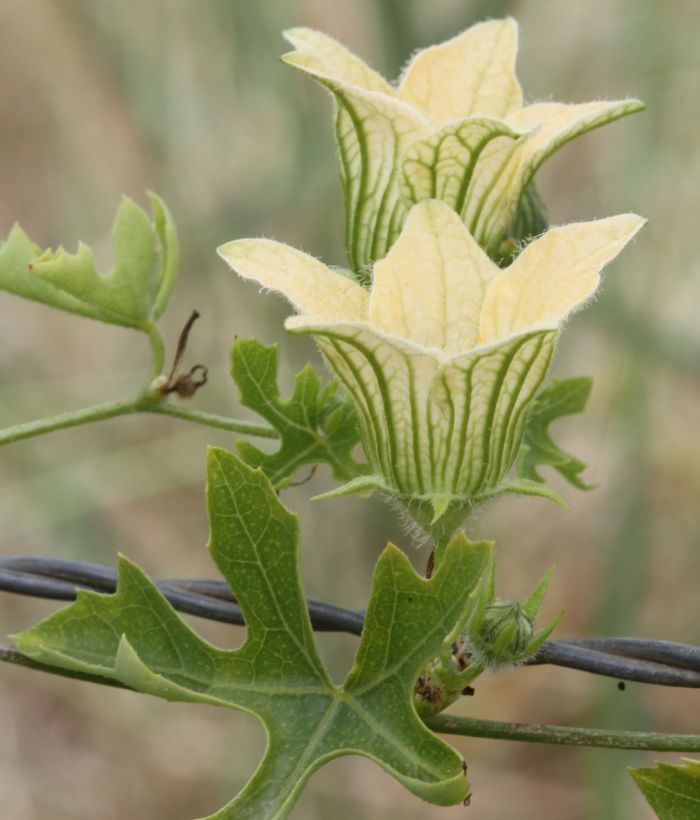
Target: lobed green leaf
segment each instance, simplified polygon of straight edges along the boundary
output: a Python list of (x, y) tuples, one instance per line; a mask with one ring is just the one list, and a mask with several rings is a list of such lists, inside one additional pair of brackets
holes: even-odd
[(374, 760), (412, 792), (436, 805), (454, 805), (470, 794), (460, 756), (425, 727), (414, 709), (414, 687), (419, 673), (437, 653), (446, 637), (464, 624), (476, 606), (479, 591), (491, 565), (491, 545), (470, 543), (460, 534), (446, 548), (438, 570), (430, 581), (418, 576), (403, 553), (389, 544), (376, 565), (363, 633), (353, 668), (343, 686), (334, 686), (317, 652), (299, 574), (298, 520), (281, 503), (268, 479), (228, 452), (212, 449), (208, 469), (208, 504), (211, 530), (210, 553), (242, 606), (248, 636), (241, 650), (220, 650), (200, 638), (179, 617), (140, 568), (121, 558), (119, 588), (113, 596), (81, 591), (75, 603), (13, 639), (21, 652), (37, 661), (108, 678), (164, 699), (214, 704), (250, 712), (262, 720), (268, 735), (267, 751), (256, 773), (237, 797), (209, 819), (286, 818), (310, 775), (326, 762), (341, 755), (358, 754)]
[(0, 288), (43, 304), (104, 322), (142, 330), (160, 317), (167, 304), (175, 282), (179, 255), (175, 226), (170, 213), (163, 202), (155, 194), (149, 194), (154, 215), (152, 223), (145, 211), (128, 198), (123, 198), (112, 229), (115, 258), (113, 269), (104, 277), (97, 272), (92, 250), (81, 241), (74, 255), (61, 248), (42, 252), (17, 225), (0, 249)]
[(321, 381), (309, 363), (296, 376), (294, 393), (288, 401), (281, 399), (277, 383), (278, 357), (276, 346), (265, 346), (254, 340), (235, 340), (232, 350), (232, 376), (239, 389), (242, 404), (258, 413), (280, 432), (280, 448), (272, 454), (265, 453), (246, 441), (239, 441), (237, 445), (240, 455), (249, 465), (262, 468), (275, 487), (282, 488), (290, 484), (299, 468), (306, 464), (328, 463), (335, 479), (347, 481), (364, 472), (366, 468), (354, 460), (352, 452), (359, 439), (356, 413), (352, 404), (337, 395), (337, 383), (331, 382), (321, 389)]
[(660, 820), (696, 820), (700, 815), (700, 761), (685, 759), (685, 765), (675, 765), (659, 762), (654, 768), (630, 768), (629, 772)]
[(588, 376), (561, 380), (555, 380), (539, 393), (530, 407), (522, 446), (518, 454), (517, 467), (518, 476), (531, 482), (544, 483), (544, 479), (537, 471), (538, 466), (543, 465), (552, 466), (573, 485), (583, 490), (591, 489), (595, 485), (585, 483), (579, 476), (588, 465), (561, 449), (553, 440), (549, 432), (549, 425), (560, 417), (582, 412), (585, 408), (592, 388), (592, 381)]
[(49, 282), (39, 277), (30, 269), (31, 263), (41, 255), (41, 248), (31, 240), (17, 223), (12, 229), (6, 241), (0, 244), (0, 289), (23, 298), (84, 316), (94, 317), (88, 305), (56, 288)]

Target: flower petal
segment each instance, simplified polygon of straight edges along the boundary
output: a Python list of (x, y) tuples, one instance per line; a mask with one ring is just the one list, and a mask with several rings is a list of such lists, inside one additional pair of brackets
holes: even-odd
[(288, 330), (313, 334), (327, 361), (344, 384), (357, 407), (364, 448), (371, 465), (398, 493), (428, 493), (430, 486), (430, 464), (426, 461), (430, 434), (427, 401), (433, 380), (440, 364), (439, 357), (402, 340), (387, 337), (365, 324), (314, 324), (306, 317), (298, 317), (303, 320), (287, 321)]
[(255, 280), (265, 287), (282, 293), (299, 311), (318, 313), (330, 320), (359, 321), (366, 319), (368, 308), (368, 294), (366, 290), (350, 278), (332, 270), (315, 258), (285, 244), (265, 239), (242, 239), (225, 244), (218, 248), (219, 255), (243, 278)]
[(432, 198), (439, 199), (446, 203), (454, 210), (461, 213), (471, 177), (480, 154), (492, 139), (505, 136), (512, 140), (519, 138), (522, 134), (502, 120), (484, 117), (472, 117), (447, 124), (425, 138), (414, 143), (408, 152), (402, 166), (401, 191), (406, 200), (413, 203)]
[(403, 77), (399, 90), (399, 97), (427, 113), (434, 121), (441, 123), (473, 115), (502, 117), (522, 106), (522, 92), (515, 73), (518, 33), (517, 24), (511, 17), (504, 20), (493, 20), (475, 25), (449, 41), (420, 51), (410, 63)]
[(367, 324), (325, 323), (312, 317), (293, 317), (286, 322), (289, 330), (313, 334), (327, 361), (344, 384), (357, 407), (365, 452), (373, 468), (395, 493), (430, 498), (437, 495), (477, 497), (493, 493), (511, 467), (522, 439), (526, 407), (544, 378), (553, 352), (557, 331), (539, 331), (518, 336), (501, 343), (447, 360), (401, 339), (384, 335)]
[(284, 36), (293, 46), (297, 52), (284, 55), (282, 60), (302, 70), (306, 70), (314, 74), (322, 74), (330, 79), (335, 79), (368, 91), (377, 91), (392, 96), (396, 93), (393, 87), (378, 73), (369, 67), (365, 62), (328, 35), (306, 27), (296, 27), (285, 31)]
[(479, 341), (486, 344), (543, 324), (559, 323), (570, 311), (584, 303), (598, 287), (602, 268), (615, 257), (644, 224), (645, 220), (634, 214), (624, 214), (592, 222), (575, 223), (550, 230), (527, 246), (510, 267), (493, 280), (488, 289), (482, 310), (479, 334)]
[(374, 279), (369, 306), (369, 322), (382, 332), (408, 339), (423, 347), (439, 349), (448, 356), (463, 352), (476, 344), (481, 308), (488, 284), (500, 270), (484, 253), (469, 234), (456, 213), (446, 204), (437, 200), (425, 200), (412, 208), (401, 233), (386, 258), (374, 264)]
[(643, 104), (635, 99), (607, 102), (596, 102), (574, 105), (554, 103), (539, 103), (525, 108), (508, 116), (507, 123), (520, 130), (533, 129), (516, 142), (505, 139), (492, 140), (480, 155), (466, 197), (462, 217), (479, 244), (491, 255), (496, 253), (515, 214), (524, 191), (542, 162), (564, 144), (582, 134), (644, 108)]
[(313, 55), (295, 52), (282, 57), (285, 62), (311, 76), (332, 92), (337, 104), (336, 137), (345, 205), (345, 233), (348, 259), (353, 270), (363, 282), (369, 283), (372, 262), (385, 255), (400, 230), (407, 208), (400, 195), (398, 180), (403, 153), (413, 142), (426, 134), (428, 129), (427, 120), (418, 111), (389, 94), (369, 91), (340, 79), (330, 73), (324, 63)]
[(443, 394), (450, 402), (450, 427), (454, 430), (440, 461), (439, 478), (445, 486), (454, 485), (465, 495), (487, 495), (495, 491), (515, 461), (523, 436), (527, 408), (545, 377), (553, 354), (557, 337), (557, 330), (542, 329), (515, 336), (488, 347), (480, 348), (451, 360), (444, 365), (441, 374)]

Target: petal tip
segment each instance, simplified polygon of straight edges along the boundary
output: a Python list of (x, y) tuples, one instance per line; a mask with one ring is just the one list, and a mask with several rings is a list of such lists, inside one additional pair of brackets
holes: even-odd
[(216, 248), (216, 254), (230, 264), (235, 260), (241, 257), (241, 245), (247, 240), (239, 240), (227, 241)]
[(628, 113), (634, 113), (646, 110), (647, 107), (645, 102), (639, 99), (635, 98), (626, 98), (619, 101), (620, 106), (626, 106), (628, 110)]
[(606, 223), (616, 228), (621, 236), (621, 238), (627, 237), (627, 241), (631, 240), (648, 222), (646, 218), (632, 212), (628, 212), (600, 220), (601, 223)]
[(283, 38), (296, 47), (296, 41), (300, 38), (310, 33), (315, 33), (314, 30), (303, 26), (293, 26), (282, 31)]

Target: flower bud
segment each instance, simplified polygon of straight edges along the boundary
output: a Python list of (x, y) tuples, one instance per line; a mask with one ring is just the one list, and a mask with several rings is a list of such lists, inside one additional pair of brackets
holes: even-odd
[(496, 667), (519, 662), (527, 657), (530, 643), (533, 636), (533, 622), (518, 602), (499, 601), (488, 604), (477, 630), (470, 635), (472, 650), (476, 657), (481, 657), (487, 666)]

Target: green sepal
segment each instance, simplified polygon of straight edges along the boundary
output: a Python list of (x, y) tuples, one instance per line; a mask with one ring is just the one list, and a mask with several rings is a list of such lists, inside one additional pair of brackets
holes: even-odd
[(527, 649), (527, 653), (528, 657), (533, 657), (544, 643), (554, 631), (565, 614), (565, 610), (563, 607), (532, 639)]
[(315, 496), (310, 500), (323, 500), (355, 494), (364, 497), (369, 497), (376, 491), (380, 491), (391, 492), (390, 488), (387, 486), (382, 477), (375, 475), (361, 475), (348, 482), (321, 494)]
[(629, 772), (660, 820), (697, 820), (700, 813), (700, 760), (684, 759), (684, 766), (660, 762), (653, 768), (628, 768)]
[(538, 614), (544, 599), (546, 592), (549, 587), (552, 577), (556, 567), (552, 566), (547, 571), (541, 580), (526, 600), (522, 602), (522, 607), (525, 612), (533, 621)]
[[(38, 301), (100, 321), (130, 328), (143, 329), (159, 318), (167, 304), (176, 278), (179, 253), (174, 221), (164, 203), (154, 194), (149, 194), (154, 215), (152, 223), (144, 210), (128, 197), (122, 199), (112, 229), (115, 260), (111, 272), (104, 276), (97, 272), (92, 250), (80, 241), (76, 254), (71, 254), (60, 246), (56, 251), (48, 250), (29, 263), (29, 275), (49, 287), (38, 293)], [(28, 289), (19, 295), (37, 299)], [(60, 294), (60, 299), (51, 297), (52, 292)]]
[(422, 667), (438, 653), (444, 639), (469, 617), (492, 560), (489, 544), (471, 544), (460, 534), (446, 547), (441, 565), (429, 581), (419, 576), (401, 551), (389, 544), (376, 564), (363, 633), (352, 670), (342, 686), (335, 686), (317, 652), (299, 572), (298, 518), (282, 505), (267, 477), (224, 450), (211, 449), (208, 470), (208, 502), (211, 533), (209, 551), (240, 604), (248, 628), (245, 644), (236, 651), (219, 649), (204, 641), (183, 621), (139, 567), (121, 558), (117, 593), (109, 596), (81, 590), (75, 603), (13, 639), (24, 655), (42, 663), (107, 678), (168, 700), (205, 703), (243, 710), (257, 716), (267, 729), (268, 748), (259, 768), (235, 800), (211, 817), (220, 820), (286, 819), (310, 775), (332, 758), (357, 753), (375, 761), (413, 793), (436, 805), (456, 805), (470, 794), (461, 756), (425, 727), (414, 707), (414, 686)]
[(493, 496), (506, 493), (510, 493), (545, 498), (554, 502), (567, 511), (570, 509), (567, 503), (560, 494), (550, 487), (545, 484), (525, 478), (517, 478), (513, 479), (508, 479), (501, 483), (495, 490)]
[[(547, 571), (541, 580), (529, 596), (521, 604), (523, 610), (533, 623), (542, 605), (547, 590), (556, 567), (552, 566)], [(562, 608), (539, 632), (535, 634), (527, 648), (527, 652), (531, 656), (535, 654), (552, 633), (564, 615), (566, 611)]]
[(355, 461), (351, 453), (359, 440), (356, 412), (352, 404), (337, 395), (337, 384), (331, 381), (321, 389), (321, 381), (311, 365), (307, 364), (296, 376), (294, 393), (288, 401), (281, 399), (278, 386), (278, 354), (276, 345), (264, 346), (256, 340), (238, 340), (233, 343), (231, 373), (239, 390), (241, 403), (263, 417), (280, 433), (281, 445), (273, 454), (266, 453), (246, 441), (237, 441), (238, 452), (247, 464), (262, 468), (276, 488), (281, 489), (289, 485), (300, 467), (307, 464), (328, 463), (331, 467), (333, 475), (337, 480), (348, 480), (364, 472), (367, 468)]
[(444, 546), (458, 530), (462, 528), (466, 520), (478, 503), (478, 500), (467, 496), (466, 497), (442, 495), (424, 497), (418, 496), (394, 496), (397, 500), (415, 522), (430, 538), (436, 545), (434, 561), (438, 562)]
[(549, 432), (549, 425), (558, 418), (582, 412), (585, 408), (592, 388), (592, 380), (588, 376), (553, 381), (537, 395), (529, 410), (523, 441), (516, 463), (518, 476), (536, 482), (544, 483), (544, 478), (536, 471), (539, 465), (552, 466), (573, 485), (582, 490), (592, 489), (596, 484), (588, 484), (581, 480), (580, 475), (587, 465), (583, 462), (561, 449), (553, 440)]
[(431, 528), (444, 516), (450, 507), (453, 501), (453, 497), (445, 494), (435, 495), (430, 498), (430, 503), (432, 508), (433, 514), (430, 524)]

